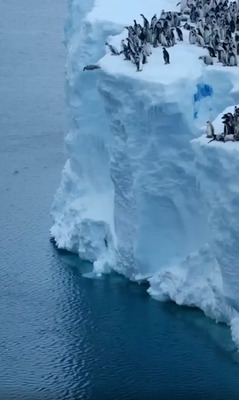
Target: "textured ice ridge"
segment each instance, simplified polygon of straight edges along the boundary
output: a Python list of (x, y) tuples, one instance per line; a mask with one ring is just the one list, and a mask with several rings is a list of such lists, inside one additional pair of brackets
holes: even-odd
[[(180, 304), (199, 307), (209, 316), (232, 325), (233, 339), (239, 344), (238, 314), (239, 300), (237, 293), (239, 287), (238, 242), (237, 216), (239, 211), (237, 174), (239, 158), (238, 144), (207, 144), (201, 136), (199, 128), (208, 119), (212, 120), (228, 106), (239, 102), (238, 68), (212, 66), (207, 68), (197, 60), (204, 50), (182, 43), (171, 49), (171, 66), (164, 66), (160, 49), (155, 49), (143, 73), (136, 73), (134, 66), (120, 58), (105, 54), (104, 43), (107, 38), (119, 47), (124, 26), (141, 12), (149, 16), (161, 8), (172, 9), (170, 1), (132, 1), (129, 6), (126, 0), (112, 4), (112, 0), (93, 1), (69, 0), (70, 18), (66, 25), (66, 42), (68, 50), (68, 59), (66, 67), (66, 90), (69, 118), (69, 131), (66, 141), (69, 159), (64, 167), (61, 184), (54, 201), (52, 212), (54, 223), (51, 231), (59, 247), (78, 253), (81, 258), (93, 261), (95, 273), (107, 272), (112, 268), (135, 280), (146, 278), (150, 283), (149, 294), (161, 300), (171, 299)], [(100, 62), (101, 70), (86, 73), (82, 71), (85, 64)]]

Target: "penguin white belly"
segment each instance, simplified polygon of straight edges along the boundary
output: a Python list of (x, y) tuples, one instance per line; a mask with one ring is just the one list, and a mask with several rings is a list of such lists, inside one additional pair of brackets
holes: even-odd
[(167, 42), (165, 37), (164, 34), (161, 34), (161, 43), (163, 46), (167, 46)]
[(201, 47), (205, 46), (205, 43), (203, 38), (199, 35), (198, 34), (197, 39), (199, 46), (203, 46)]
[(234, 141), (234, 135), (232, 134), (228, 134), (230, 135), (226, 135), (224, 139), (225, 142), (232, 141)]
[(190, 44), (195, 44), (196, 42), (196, 36), (194, 34), (190, 34), (189, 36), (189, 40)]
[(237, 60), (235, 56), (236, 55), (232, 55), (231, 57), (230, 55), (230, 61), (229, 62), (231, 66), (236, 66), (237, 64)]
[(142, 57), (143, 56), (139, 57), (139, 71), (142, 71), (142, 65), (143, 67), (142, 62)]
[(210, 41), (210, 33), (207, 31), (205, 31), (203, 37), (204, 35), (204, 40), (205, 44), (209, 45)]
[(212, 138), (213, 137), (213, 133), (211, 128), (210, 125), (207, 124), (206, 133), (206, 137), (208, 138)]
[(181, 0), (180, 6), (180, 10), (181, 12), (184, 11), (185, 7), (186, 9), (187, 4), (187, 0)]
[(151, 43), (152, 41), (152, 31), (151, 30), (147, 30), (147, 34), (146, 39), (148, 43)]

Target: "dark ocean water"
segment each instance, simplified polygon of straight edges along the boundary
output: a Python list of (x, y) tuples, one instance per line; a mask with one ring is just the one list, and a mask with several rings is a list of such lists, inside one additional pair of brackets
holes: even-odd
[(49, 213), (53, 197), (60, 180), (60, 173), (65, 159), (63, 142), (64, 84), (63, 68), (65, 60), (63, 37), (63, 24), (66, 13), (65, 0), (0, 0), (0, 249), (0, 400), (10, 399), (56, 399), (60, 400), (95, 399), (195, 399), (230, 400), (239, 399), (239, 358), (231, 341), (229, 329), (205, 318), (201, 312), (178, 307), (172, 304), (161, 304), (151, 299), (146, 293), (146, 287), (136, 285), (115, 274), (94, 280), (84, 278), (81, 274), (92, 268), (86, 263), (80, 262), (77, 257), (55, 250), (49, 241), (49, 228), (51, 224)]

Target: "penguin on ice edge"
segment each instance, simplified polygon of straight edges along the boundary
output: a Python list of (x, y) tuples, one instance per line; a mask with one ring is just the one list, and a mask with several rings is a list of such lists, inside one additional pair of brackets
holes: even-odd
[(213, 138), (215, 137), (215, 133), (213, 124), (209, 121), (207, 121), (206, 128), (206, 137), (209, 138)]
[(83, 69), (83, 71), (88, 70), (88, 71), (102, 68), (98, 65), (88, 64), (90, 65), (85, 66)]
[(116, 47), (115, 47), (111, 45), (107, 42), (106, 41), (105, 45), (108, 46), (111, 52), (111, 55), (120, 55), (120, 54)]
[(163, 56), (165, 63), (166, 64), (170, 64), (170, 57), (168, 52), (165, 48), (164, 46), (163, 49)]

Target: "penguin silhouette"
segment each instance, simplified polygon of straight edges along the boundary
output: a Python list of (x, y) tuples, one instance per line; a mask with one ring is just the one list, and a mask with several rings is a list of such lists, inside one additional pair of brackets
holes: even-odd
[(165, 63), (166, 64), (170, 64), (170, 57), (168, 52), (165, 48), (164, 46), (163, 49), (163, 56)]

